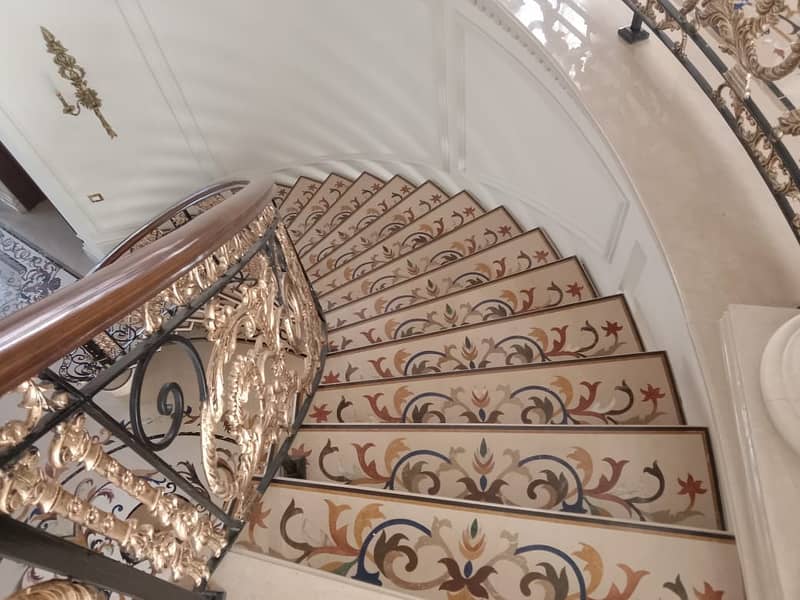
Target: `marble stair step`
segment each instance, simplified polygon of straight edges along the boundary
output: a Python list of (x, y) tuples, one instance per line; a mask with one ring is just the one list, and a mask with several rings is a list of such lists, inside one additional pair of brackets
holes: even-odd
[(571, 304), (599, 296), (577, 258), (571, 258), (537, 269), (528, 270), (505, 278), (475, 286), (439, 298), (418, 303), (402, 309), (345, 325), (329, 322), (328, 340), (331, 351), (360, 348), (373, 343), (402, 339), (466, 325), (486, 322), (513, 315)]
[(339, 237), (336, 241), (336, 247), (326, 254), (323, 260), (307, 268), (310, 279), (315, 281), (329, 274), (358, 254), (359, 250), (367, 249), (433, 211), (447, 201), (449, 197), (437, 186), (429, 181), (416, 188), (411, 194), (349, 237), (350, 230), (345, 228), (339, 232)]
[(340, 226), (350, 215), (382, 189), (386, 183), (381, 179), (369, 173), (363, 172), (333, 205), (327, 208), (312, 225), (299, 238), (295, 239), (295, 245), (299, 254), (303, 254), (312, 248), (329, 233)]
[(326, 358), (323, 383), (383, 378), (520, 364), (542, 363), (577, 358), (641, 352), (645, 349), (623, 294), (607, 297), (500, 319), (485, 323), (463, 326), (410, 338), (379, 343), (363, 348), (330, 353)]
[(297, 434), (289, 454), (306, 462), (306, 479), (556, 511), (712, 529), (725, 529), (707, 429), (684, 427), (656, 427), (492, 425), (305, 425)]
[(292, 188), (291, 186), (274, 183), (271, 187), (268, 193), (271, 201), (276, 208), (280, 208), (286, 199)]
[(552, 272), (544, 269), (559, 259), (558, 252), (542, 230), (535, 229), (473, 254), (466, 259), (455, 261), (421, 274), (406, 278), (394, 285), (367, 295), (359, 294), (356, 298), (334, 307), (328, 306), (326, 312), (327, 323), (339, 326), (365, 319), (442, 296), (531, 269), (540, 269), (543, 277)]
[(286, 221), (287, 215), (287, 211), (296, 216), (297, 211), (309, 201), (320, 188), (323, 182), (306, 177), (299, 177), (294, 183), (288, 193), (284, 196), (284, 200), (280, 203), (280, 216)]
[(399, 176), (395, 176), (382, 188), (364, 203), (340, 220), (339, 224), (322, 237), (310, 248), (304, 245), (301, 253), (303, 265), (307, 269), (323, 260), (343, 243), (357, 235), (376, 220), (402, 202), (418, 188), (407, 180)]
[(553, 363), (455, 371), (445, 373), (339, 383), (331, 370), (325, 379), (327, 383), (318, 388), (304, 423), (472, 423), (578, 425), (682, 425), (686, 423), (668, 359), (665, 352), (650, 352), (620, 356), (570, 360)]
[(310, 198), (305, 195), (299, 196), (293, 204), (286, 203), (282, 208), (281, 214), (293, 240), (299, 238), (329, 206), (336, 202), (354, 181), (335, 174), (330, 174), (320, 185)]
[(442, 236), (430, 243), (390, 262), (383, 264), (366, 275), (349, 281), (337, 278), (327, 280), (324, 285), (314, 284), (322, 305), (327, 310), (361, 296), (368, 295), (444, 265), (465, 258), (522, 233), (521, 228), (507, 211), (502, 207), (493, 210), (458, 228)]
[(485, 214), (485, 212), (469, 194), (463, 192), (446, 200), (432, 210), (407, 225), (392, 232), (388, 230), (381, 232), (381, 238), (370, 242), (366, 238), (348, 241), (337, 254), (335, 268), (319, 278), (314, 278), (314, 268), (309, 275), (317, 289), (324, 289), (331, 281), (350, 281), (366, 275), (381, 266), (434, 242), (438, 239)]
[(728, 534), (685, 527), (636, 522), (394, 492), (358, 487), (279, 479), (270, 486), (238, 543), (244, 547), (358, 580), (413, 593), (420, 597), (447, 600), (459, 598), (637, 599), (684, 600), (695, 598), (745, 600), (734, 537)]

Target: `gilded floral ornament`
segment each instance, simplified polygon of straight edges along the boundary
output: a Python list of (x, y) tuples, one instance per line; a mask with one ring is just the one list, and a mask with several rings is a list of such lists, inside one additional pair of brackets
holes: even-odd
[(0, 426), (0, 449), (11, 447), (21, 442), (38, 424), (45, 412), (58, 410), (63, 408), (67, 405), (68, 399), (67, 394), (63, 392), (56, 392), (50, 384), (31, 379), (24, 382), (18, 386), (17, 391), (23, 396), (18, 406), (28, 411), (24, 420), (10, 420)]
[(52, 580), (36, 584), (11, 595), (5, 600), (102, 600), (106, 598), (105, 594), (93, 587), (86, 584), (64, 580)]

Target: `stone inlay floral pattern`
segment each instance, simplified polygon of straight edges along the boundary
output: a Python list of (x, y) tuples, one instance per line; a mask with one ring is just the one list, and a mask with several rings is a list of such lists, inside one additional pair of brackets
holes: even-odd
[(336, 268), (314, 281), (314, 285), (324, 290), (328, 282), (338, 279), (349, 281), (364, 276), (379, 267), (428, 244), (484, 214), (471, 197), (466, 194), (460, 194), (443, 203), (420, 218), (392, 234), (382, 238), (374, 245), (366, 246), (365, 242), (358, 242), (348, 247), (343, 246), (344, 251), (338, 253)]
[[(315, 224), (342, 196), (348, 189), (353, 182), (352, 180), (332, 174), (322, 183), (320, 187), (310, 200), (297, 210), (296, 216), (292, 218), (289, 233), (293, 240), (297, 239)], [(289, 208), (287, 212), (291, 214), (293, 209)]]
[(568, 429), (549, 427), (506, 428), (495, 426), (478, 427), (441, 426), (345, 427), (310, 427), (301, 432), (293, 444), (291, 455), (306, 462), (309, 480), (350, 484), (445, 497), (608, 517), (695, 526), (716, 529), (724, 525), (715, 505), (717, 498), (715, 475), (709, 470), (708, 440), (703, 429), (621, 428), (611, 427)]
[(652, 529), (648, 524), (622, 526), (614, 522), (596, 523), (590, 528), (579, 515), (556, 519), (512, 508), (500, 509), (475, 504), (453, 505), (416, 497), (391, 497), (327, 486), (281, 482), (270, 487), (260, 508), (261, 522), (241, 541), (247, 547), (354, 579), (435, 599), (511, 598), (636, 600), (643, 598), (686, 600), (693, 591), (695, 598), (719, 598), (744, 600), (735, 545), (731, 536)]
[(354, 296), (370, 294), (385, 289), (403, 281), (452, 262), (460, 260), (513, 237), (521, 232), (520, 228), (505, 210), (501, 208), (490, 212), (446, 234), (429, 244), (393, 261), (380, 266), (365, 276), (349, 281), (330, 280), (324, 287), (316, 286), (322, 303), (329, 309), (345, 302), (352, 300)]
[[(329, 323), (338, 327), (404, 308), (416, 304), (521, 272), (544, 267), (553, 263), (559, 255), (541, 231), (537, 229), (522, 234), (472, 255), (470, 261), (455, 261), (422, 274), (407, 279), (382, 291), (356, 298), (338, 306), (329, 308), (325, 315)], [(542, 278), (553, 271), (541, 270)], [(575, 279), (580, 276), (576, 272)]]
[(315, 397), (312, 409), (306, 419), (307, 423), (457, 423), (617, 425), (676, 425), (684, 423), (666, 357), (662, 352), (636, 355), (446, 373), (421, 378), (407, 377), (347, 384), (322, 386)]
[(295, 242), (298, 252), (301, 256), (310, 250), (327, 235), (347, 220), (354, 212), (368, 201), (383, 188), (384, 182), (378, 178), (368, 173), (362, 173), (330, 208), (320, 215), (319, 219), (300, 236)]
[(420, 303), (404, 309), (347, 326), (335, 328), (329, 332), (329, 347), (333, 350), (353, 349), (393, 339), (401, 339), (466, 325), (485, 322), (527, 312), (571, 304), (596, 297), (591, 284), (576, 262), (577, 269), (565, 269), (567, 277), (558, 281), (544, 278), (534, 269), (513, 276), (467, 289), (437, 300)]
[(383, 378), (546, 362), (561, 360), (637, 352), (644, 350), (623, 296), (604, 298), (512, 317), (497, 321), (462, 327), (438, 333), (330, 354), (326, 361), (323, 383), (329, 384), (373, 378)]
[(392, 179), (366, 202), (350, 213), (340, 224), (326, 235), (312, 248), (304, 251), (302, 258), (304, 267), (308, 269), (324, 259), (344, 243), (368, 227), (386, 213), (390, 211), (415, 191), (416, 188), (403, 178), (397, 176)]
[(302, 207), (306, 205), (320, 188), (323, 183), (306, 177), (300, 177), (296, 181), (280, 206), (280, 215), (288, 226), (297, 216)]
[(325, 252), (324, 259), (309, 268), (309, 277), (315, 282), (330, 273), (380, 242), (405, 228), (441, 206), (449, 199), (441, 189), (430, 182), (426, 182), (397, 204), (362, 227), (349, 238), (339, 240), (335, 248)]

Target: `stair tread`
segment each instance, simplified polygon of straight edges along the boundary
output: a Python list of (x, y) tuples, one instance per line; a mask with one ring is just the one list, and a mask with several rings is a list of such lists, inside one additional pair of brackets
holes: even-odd
[(313, 247), (334, 229), (346, 221), (351, 214), (370, 199), (373, 195), (386, 185), (386, 182), (374, 175), (364, 171), (352, 184), (320, 217), (316, 222), (303, 233), (295, 243), (298, 253), (302, 256)]
[(374, 239), (365, 238), (345, 243), (336, 254), (336, 260), (332, 262), (332, 269), (320, 277), (314, 278), (315, 268), (310, 275), (315, 286), (325, 290), (327, 283), (336, 279), (348, 281), (361, 277), (381, 266), (433, 242), (437, 239), (484, 214), (484, 211), (470, 195), (463, 192), (444, 201), (427, 212), (409, 221), (406, 225), (382, 230), (379, 236)]
[(488, 282), (433, 299), (417, 303), (405, 308), (357, 321), (348, 325), (340, 325), (341, 321), (329, 324), (329, 343), (331, 350), (359, 348), (374, 342), (376, 335), (389, 339), (403, 339), (459, 326), (485, 322), (517, 314), (533, 312), (557, 306), (563, 306), (598, 297), (593, 286), (578, 260), (573, 258), (553, 263), (544, 272), (537, 269), (525, 271), (497, 280)]
[(734, 537), (720, 532), (543, 511), (507, 506), (309, 482), (276, 480), (264, 496), (265, 516), (253, 523), (240, 542), (254, 549), (362, 580), (399, 589), (412, 589), (425, 597), (443, 598), (468, 586), (482, 590), (488, 584), (501, 597), (518, 597), (531, 581), (549, 590), (560, 589), (563, 597), (587, 597), (587, 589), (596, 597), (612, 597), (616, 589), (630, 591), (627, 597), (664, 598), (664, 583), (687, 590), (710, 590), (730, 600), (744, 600)]
[(326, 423), (334, 419), (340, 422), (440, 422), (456, 423), (473, 422), (568, 424), (679, 425), (685, 422), (670, 365), (665, 352), (649, 352), (637, 354), (570, 360), (553, 363), (510, 366), (349, 382), (339, 381), (333, 371), (327, 369), (322, 386), (316, 391), (306, 423)]
[(349, 323), (354, 316), (364, 319), (415, 303), (444, 296), (473, 286), (500, 279), (520, 272), (554, 265), (559, 259), (559, 254), (542, 230), (534, 229), (471, 255), (468, 260), (458, 260), (409, 278), (371, 294), (362, 295), (348, 302), (326, 308), (326, 318), (329, 323)]
[(344, 232), (337, 241), (336, 248), (330, 251), (322, 260), (308, 267), (308, 273), (313, 282), (332, 272), (340, 265), (349, 261), (363, 249), (370, 248), (384, 238), (403, 228), (438, 208), (449, 199), (443, 190), (430, 181), (426, 181), (401, 200), (371, 221), (352, 233), (348, 238)]
[(417, 187), (403, 177), (395, 176), (386, 183), (386, 185), (355, 210), (334, 229), (320, 239), (312, 248), (305, 250), (302, 256), (303, 265), (307, 269), (323, 260), (344, 242), (360, 232), (411, 194)]
[(330, 174), (320, 185), (310, 198), (304, 194), (299, 196), (292, 205), (287, 203), (281, 212), (291, 238), (296, 241), (321, 215), (321, 210), (326, 210), (352, 185), (352, 180), (336, 174)]
[(282, 205), (292, 188), (291, 186), (275, 183), (270, 188), (268, 194), (273, 204), (278, 208)]
[(481, 216), (447, 233), (433, 242), (380, 266), (364, 276), (344, 282), (335, 279), (327, 281), (325, 286), (315, 286), (324, 307), (332, 307), (350, 300), (355, 296), (368, 294), (395, 285), (404, 280), (451, 262), (469, 257), (483, 249), (520, 234), (522, 230), (506, 210), (501, 207)]
[(399, 340), (377, 342), (363, 348), (333, 352), (327, 355), (325, 369), (348, 380), (393, 377), (404, 375), (526, 363), (543, 362), (645, 351), (644, 346), (623, 295), (616, 295), (498, 319), (489, 322), (467, 325)]
[(296, 216), (296, 212), (310, 200), (313, 195), (317, 192), (322, 184), (322, 182), (317, 180), (306, 177), (299, 177), (292, 186), (288, 194), (284, 197), (284, 201), (280, 204), (280, 214), (285, 223), (287, 221), (287, 215), (292, 214), (292, 218)]
[(392, 425), (306, 425), (300, 429), (289, 455), (306, 460), (308, 480), (392, 489), (400, 491), (626, 519), (670, 523), (712, 529), (724, 529), (717, 483), (706, 429), (685, 427), (564, 427), (521, 425), (396, 424)]

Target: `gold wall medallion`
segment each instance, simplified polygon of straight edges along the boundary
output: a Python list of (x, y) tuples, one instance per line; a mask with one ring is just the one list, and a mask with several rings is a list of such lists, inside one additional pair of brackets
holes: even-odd
[(45, 27), (40, 27), (41, 31), (46, 44), (47, 52), (54, 56), (53, 61), (57, 66), (59, 75), (71, 83), (74, 89), (76, 100), (75, 104), (69, 104), (60, 92), (55, 92), (62, 105), (62, 113), (74, 116), (80, 115), (81, 106), (94, 112), (109, 137), (114, 139), (117, 135), (105, 118), (101, 111), (102, 101), (97, 92), (87, 84), (85, 69), (79, 65), (74, 57), (69, 54), (61, 42)]

